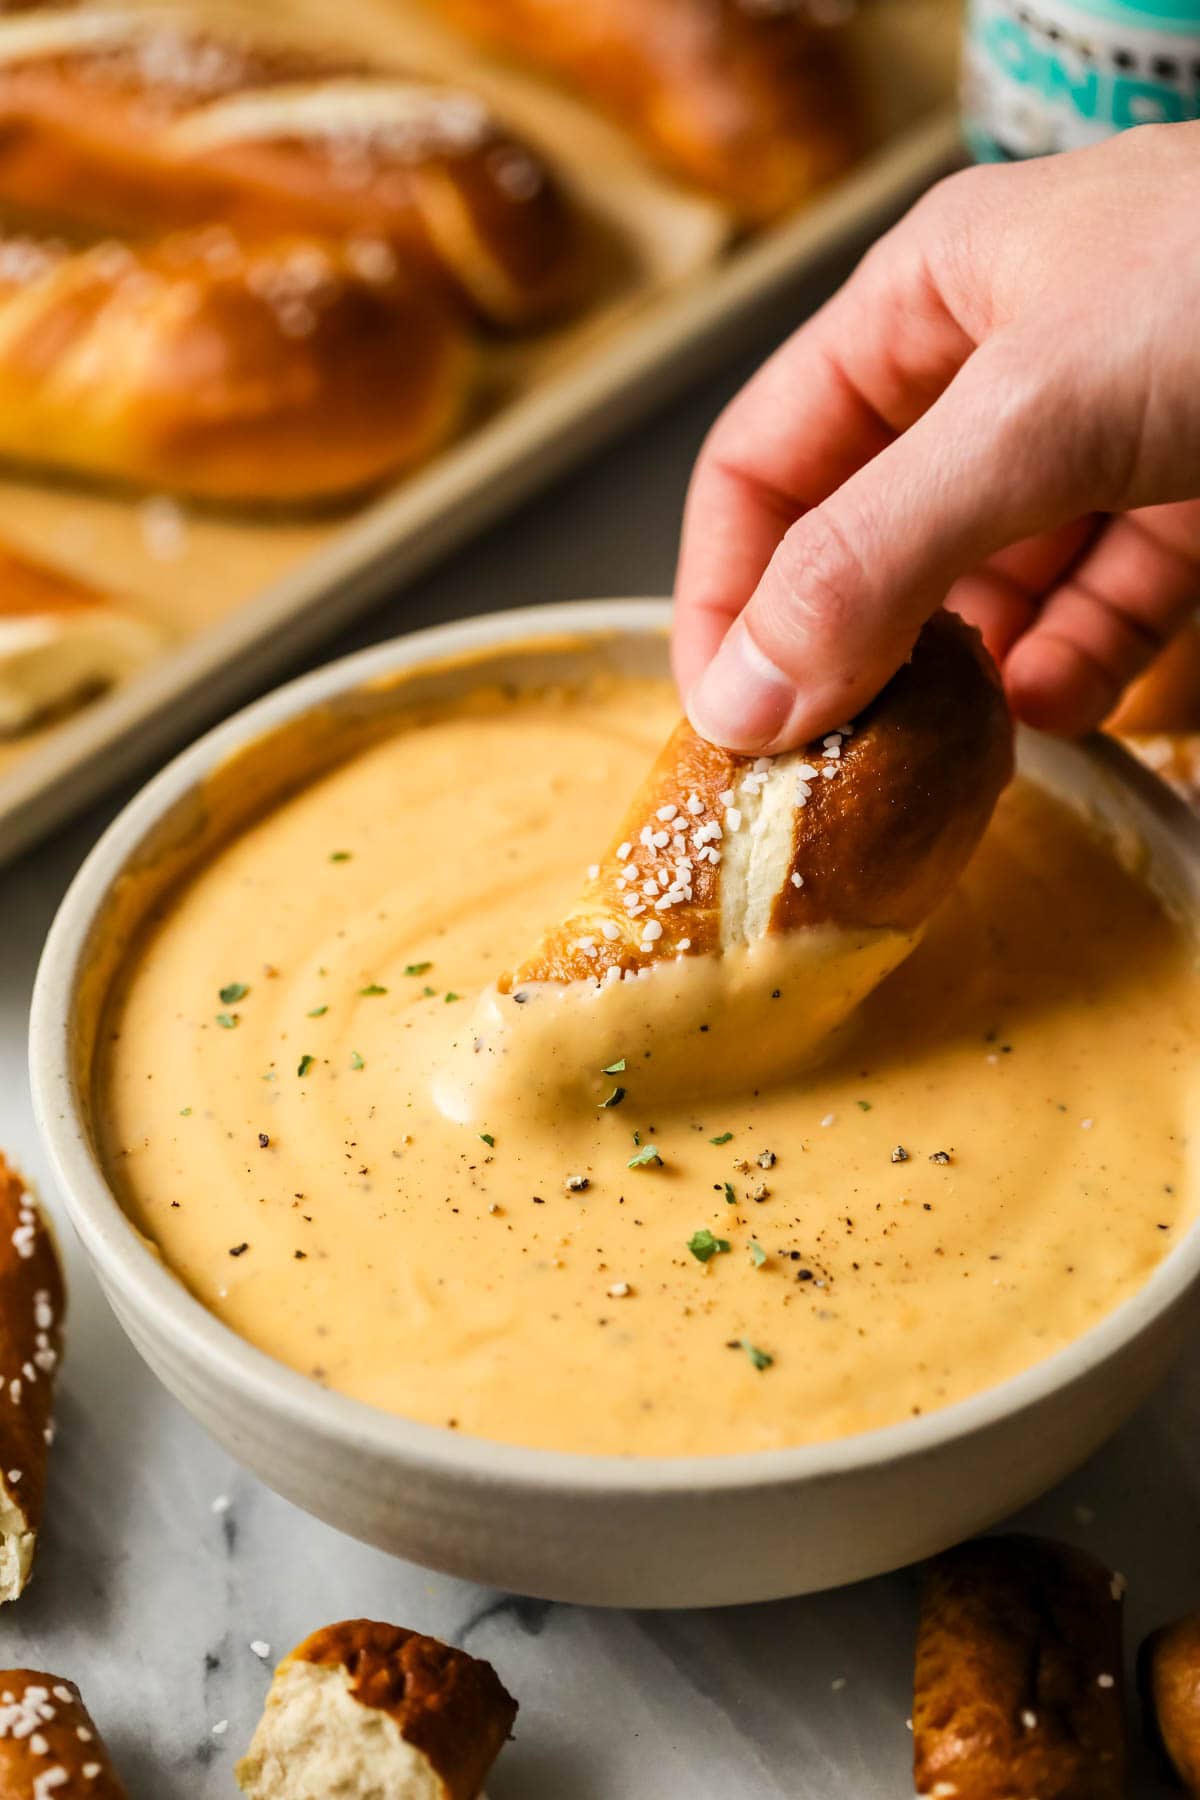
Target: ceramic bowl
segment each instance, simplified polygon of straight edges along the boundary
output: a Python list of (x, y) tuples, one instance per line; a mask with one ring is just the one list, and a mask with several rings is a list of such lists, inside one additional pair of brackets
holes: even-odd
[[(680, 1459), (625, 1459), (517, 1448), (394, 1417), (326, 1390), (245, 1343), (188, 1294), (127, 1222), (96, 1153), (90, 1079), (102, 1003), (122, 948), (153, 896), (223, 833), (226, 814), (271, 797), (254, 748), (282, 731), (311, 755), (401, 705), (458, 691), (480, 679), (535, 683), (609, 666), (650, 673), (665, 669), (666, 602), (602, 601), (492, 615), (405, 637), (342, 660), (277, 691), (220, 726), (170, 764), (123, 811), (85, 862), (63, 903), (46, 945), (33, 1003), (31, 1049), (34, 1107), (60, 1193), (114, 1310), (138, 1350), (179, 1401), (244, 1465), (296, 1504), (350, 1534), (414, 1561), (507, 1590), (572, 1602), (667, 1607), (754, 1601), (831, 1587), (906, 1564), (990, 1524), (1056, 1482), (1114, 1430), (1157, 1382), (1186, 1334), (1200, 1279), (1200, 1226), (1187, 1233), (1138, 1292), (1073, 1344), (1014, 1378), (946, 1409), (858, 1436), (802, 1448)], [(1181, 916), (1199, 916), (1200, 829), (1178, 801), (1109, 742), (1072, 746), (1024, 734), (1019, 751), (1025, 773), (1095, 821), (1146, 873)]]

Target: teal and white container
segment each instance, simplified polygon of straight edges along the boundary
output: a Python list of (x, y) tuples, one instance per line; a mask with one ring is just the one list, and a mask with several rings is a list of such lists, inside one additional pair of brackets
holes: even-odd
[(965, 137), (976, 159), (991, 161), (1029, 157), (1087, 145), (1133, 125), (1200, 118), (1200, 0), (967, 0), (963, 101)]

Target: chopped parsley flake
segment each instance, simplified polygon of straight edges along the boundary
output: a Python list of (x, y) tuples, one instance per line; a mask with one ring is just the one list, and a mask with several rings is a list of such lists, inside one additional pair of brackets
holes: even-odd
[(448, 990), (444, 996), (444, 1003), (454, 1003), (462, 997), (456, 992)]
[(727, 1131), (720, 1135), (710, 1138), (710, 1143), (716, 1146), (721, 1146), (731, 1141), (734, 1135), (731, 1131)]
[(687, 1243), (687, 1248), (696, 1259), (702, 1263), (706, 1263), (718, 1254), (728, 1253), (731, 1247), (729, 1241), (715, 1236), (709, 1228), (701, 1228), (694, 1233)]
[(179, 1116), (184, 1117), (188, 1117), (192, 1115), (192, 1106), (186, 1106), (180, 1110)]
[(219, 998), (224, 1005), (232, 1005), (246, 997), (250, 990), (247, 984), (236, 982), (224, 985), (219, 991)]
[(406, 965), (403, 972), (406, 976), (415, 977), (425, 974), (433, 966), (431, 961), (421, 961)]
[(330, 853), (329, 860), (332, 863), (340, 863), (350, 860), (352, 853), (345, 850), (339, 850)]
[(437, 990), (429, 985), (425, 985), (422, 990), (425, 997), (435, 997)]
[(373, 982), (359, 989), (360, 996), (369, 997), (387, 995), (388, 989), (384, 986)]
[(494, 1148), (495, 1143), (495, 1139), (493, 1135), (489, 1133), (480, 1133), (478, 1137), (490, 1148)]
[(603, 1068), (600, 1072), (606, 1075), (613, 1075), (625, 1072), (626, 1068), (626, 1059), (622, 1057), (618, 1060)]
[(859, 1099), (856, 1103), (860, 1109), (864, 1112), (872, 1111), (872, 1104), (869, 1100)]
[(314, 1065), (315, 1059), (311, 1054), (304, 1054), (300, 1059), (297, 1069), (297, 1075), (302, 1078), (308, 1075)]
[(761, 1245), (755, 1240), (751, 1240), (748, 1247), (751, 1260), (755, 1268), (759, 1268), (766, 1262), (767, 1254)]
[(365, 1062), (359, 1051), (355, 1050), (351, 1052), (349, 1067), (356, 1072), (365, 1068)]
[(748, 1356), (755, 1369), (761, 1372), (771, 1367), (774, 1361), (773, 1356), (757, 1347), (745, 1337), (737, 1341), (737, 1347), (741, 1348)]
[(223, 1012), (215, 1015), (217, 1025), (227, 1030), (235, 1029), (239, 1022), (239, 1015), (235, 1013)]
[(632, 1169), (654, 1165), (662, 1165), (663, 1159), (654, 1144), (647, 1144), (639, 1149), (629, 1160), (627, 1166)]
[(732, 1182), (726, 1181), (719, 1185), (719, 1191), (723, 1192), (726, 1203), (730, 1205), (737, 1205), (737, 1198)]
[(619, 1085), (614, 1087), (612, 1093), (605, 1099), (599, 1103), (600, 1110), (619, 1106), (626, 1096), (626, 1089)]
[(317, 1018), (323, 1016), (328, 1010), (328, 1005), (324, 1004), (310, 1010), (306, 1016), (310, 1018)]

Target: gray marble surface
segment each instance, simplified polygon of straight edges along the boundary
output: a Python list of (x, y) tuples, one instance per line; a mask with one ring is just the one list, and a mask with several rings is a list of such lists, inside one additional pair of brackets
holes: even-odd
[[(907, 1730), (915, 1581), (909, 1573), (794, 1602), (711, 1613), (638, 1615), (559, 1607), (486, 1592), (381, 1556), (313, 1521), (242, 1474), (157, 1385), (121, 1337), (74, 1242), (68, 1238), (72, 1303), (50, 1510), (34, 1587), (0, 1616), (0, 1664), (41, 1666), (78, 1680), (138, 1800), (212, 1800), (235, 1793), (231, 1766), (250, 1736), (270, 1675), (249, 1644), (261, 1639), (279, 1653), (315, 1626), (341, 1616), (376, 1615), (448, 1637), (493, 1660), (522, 1705), (518, 1731), (489, 1784), (493, 1800), (860, 1800), (911, 1794)], [(668, 589), (680, 504), (690, 462), (709, 418), (751, 364), (750, 358), (575, 474), (331, 646), (336, 651), (465, 612), (565, 597)], [(1022, 1524), (1086, 1544), (1128, 1575), (1130, 1643), (1153, 1623), (1200, 1600), (1200, 1343), (1149, 1405), (1091, 1464), (1023, 1516)], [(45, 1173), (28, 1102), (25, 1045), (29, 993), (42, 938), (72, 872), (119, 802), (117, 796), (0, 875), (0, 1141), (35, 1178)], [(1165, 1792), (1139, 1763), (1134, 1800)]]

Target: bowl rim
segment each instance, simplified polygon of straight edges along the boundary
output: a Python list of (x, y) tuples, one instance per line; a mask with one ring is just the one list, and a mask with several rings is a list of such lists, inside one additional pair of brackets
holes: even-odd
[[(171, 1341), (176, 1354), (286, 1424), (336, 1446), (465, 1483), (616, 1499), (800, 1486), (926, 1456), (1027, 1410), (1075, 1384), (1120, 1353), (1174, 1307), (1200, 1278), (1200, 1220), (1195, 1222), (1136, 1291), (1071, 1343), (994, 1386), (918, 1417), (815, 1444), (699, 1456), (645, 1457), (552, 1450), (477, 1437), (402, 1417), (328, 1389), (247, 1342), (187, 1291), (128, 1221), (94, 1154), (74, 1089), (71, 1066), (73, 1004), (93, 923), (114, 881), (162, 816), (232, 753), (336, 695), (422, 665), (547, 641), (665, 635), (671, 602), (659, 598), (555, 602), (482, 615), (409, 633), (349, 654), (276, 688), (220, 723), (177, 755), (120, 810), (78, 869), (54, 918), (38, 967), (30, 1013), (30, 1079), (36, 1124), (59, 1194), (103, 1285), (150, 1336)], [(1081, 748), (1172, 833), (1200, 872), (1200, 822), (1177, 796), (1111, 739), (1094, 738)]]

